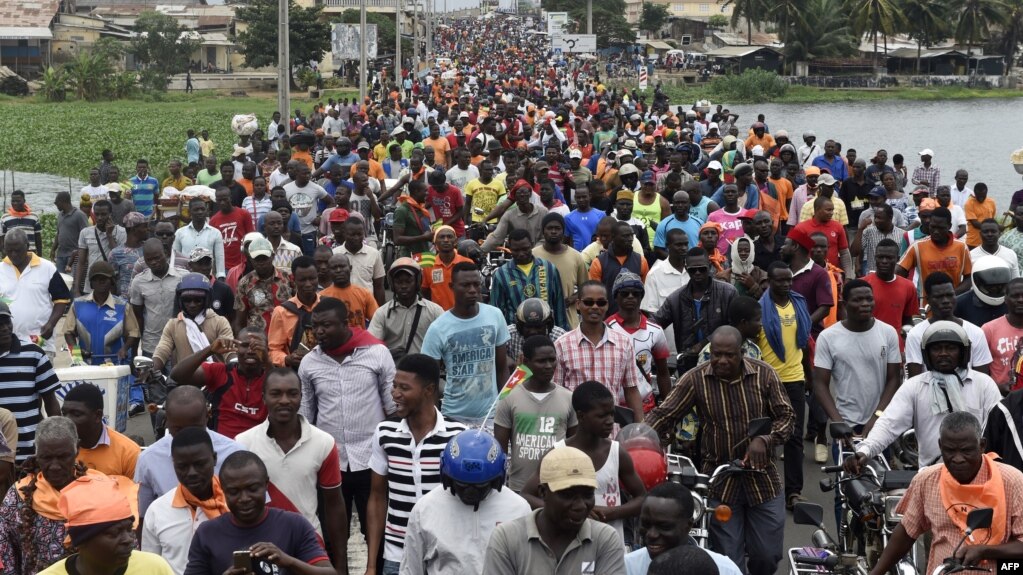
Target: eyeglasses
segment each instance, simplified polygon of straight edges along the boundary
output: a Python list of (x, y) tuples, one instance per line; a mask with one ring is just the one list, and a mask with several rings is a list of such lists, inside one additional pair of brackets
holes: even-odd
[(159, 237), (171, 237), (175, 235), (173, 232), (155, 232), (154, 236)]
[(644, 295), (644, 291), (634, 290), (620, 290), (617, 294), (626, 297), (640, 298)]
[(590, 299), (588, 298), (580, 300), (583, 305), (587, 307), (606, 307), (609, 303), (607, 299)]
[(707, 273), (710, 267), (707, 266), (702, 266), (698, 267), (687, 267), (686, 269), (690, 274), (699, 273)]

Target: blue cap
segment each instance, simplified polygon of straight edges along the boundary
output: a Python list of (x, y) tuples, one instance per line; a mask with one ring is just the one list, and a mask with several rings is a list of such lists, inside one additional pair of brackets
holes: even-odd
[(654, 173), (650, 169), (643, 172), (641, 179), (641, 183), (654, 183), (656, 180)]

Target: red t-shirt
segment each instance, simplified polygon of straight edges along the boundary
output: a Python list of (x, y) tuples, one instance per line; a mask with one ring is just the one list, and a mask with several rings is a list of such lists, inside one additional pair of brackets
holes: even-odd
[[(251, 379), (245, 377), (235, 369), (231, 369), (229, 374), (225, 364), (215, 362), (202, 364), (206, 382), (205, 391), (210, 395), (214, 421), (213, 429), (219, 433), (232, 439), (238, 434), (258, 425), (266, 419), (267, 411), (262, 398), (262, 391), (265, 379), (265, 373)], [(233, 383), (228, 387), (229, 380)]]
[(916, 288), (912, 281), (897, 275), (892, 282), (887, 282), (879, 278), (875, 272), (871, 272), (863, 278), (873, 289), (875, 301), (875, 305), (873, 314), (875, 318), (893, 327), (900, 335), (900, 351), (904, 351), (905, 340), (901, 337), (903, 320), (913, 316), (918, 312), (920, 304)]
[(825, 224), (821, 224), (812, 218), (800, 223), (795, 226), (805, 229), (809, 235), (818, 232), (823, 233), (827, 238), (829, 243), (827, 259), (833, 265), (837, 267), (841, 267), (839, 251), (843, 249), (848, 249), (848, 239), (844, 228), (838, 221), (832, 220)]
[(239, 208), (235, 208), (228, 214), (218, 211), (211, 217), (209, 223), (221, 232), (224, 242), (225, 269), (231, 269), (244, 261), (240, 251), (242, 240), (247, 233), (254, 231), (251, 217), (248, 211)]
[[(427, 203), (433, 210), (434, 214), (438, 220), (446, 220), (461, 212), (464, 204), (464, 199), (460, 190), (455, 185), (447, 184), (446, 188), (443, 192), (439, 192), (431, 185), (428, 192)], [(463, 237), (465, 232), (464, 218), (460, 217), (452, 226), (454, 229), (457, 237)]]

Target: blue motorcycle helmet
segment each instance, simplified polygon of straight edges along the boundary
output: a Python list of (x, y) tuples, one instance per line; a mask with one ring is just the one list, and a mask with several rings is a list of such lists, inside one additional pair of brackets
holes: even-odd
[(197, 297), (205, 299), (202, 310), (210, 309), (212, 298), (212, 288), (209, 279), (198, 273), (189, 273), (181, 279), (176, 289), (175, 299), (176, 311), (182, 311), (187, 315), (191, 315), (184, 304), (183, 299)]
[(485, 431), (472, 429), (463, 431), (450, 440), (441, 456), (441, 478), (443, 487), (449, 490), (465, 504), (471, 506), (477, 511), (481, 502), (487, 497), (492, 489), (500, 492), (505, 480), (507, 458), (503, 450), (494, 437)]

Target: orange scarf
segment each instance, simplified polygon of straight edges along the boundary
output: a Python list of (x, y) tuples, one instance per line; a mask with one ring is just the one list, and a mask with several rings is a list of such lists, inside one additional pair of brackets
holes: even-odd
[(399, 203), (405, 203), (413, 212), (419, 212), (423, 216), (429, 219), (432, 219), (427, 209), (421, 204), (410, 196), (406, 195), (398, 198)]
[(711, 264), (720, 272), (725, 270), (724, 265), (727, 262), (727, 258), (715, 247), (713, 254), (708, 254), (708, 259)]
[(981, 464), (989, 469), (990, 477), (985, 483), (978, 485), (963, 485), (950, 475), (946, 467), (942, 466), (939, 477), (939, 490), (943, 506), (947, 511), (950, 518), (959, 530), (965, 532), (967, 515), (972, 509), (991, 508), (995, 511), (989, 533), (979, 530), (964, 544), (981, 544), (996, 545), (1005, 542), (1007, 518), (1006, 513), (1007, 505), (1005, 487), (1000, 469), (996, 462), (998, 455), (994, 453), (986, 453)]
[(212, 478), (212, 488), (213, 494), (211, 498), (206, 500), (200, 500), (187, 489), (179, 483), (172, 501), (172, 506), (176, 508), (183, 508), (187, 507), (191, 510), (194, 518), (196, 509), (201, 508), (208, 519), (212, 520), (229, 511), (224, 493), (221, 486), (219, 478), (215, 474)]
[(27, 202), (24, 207), (25, 207), (24, 211), (18, 211), (13, 207), (8, 207), (8, 212), (11, 216), (16, 217), (26, 217), (31, 215), (31, 210)]

